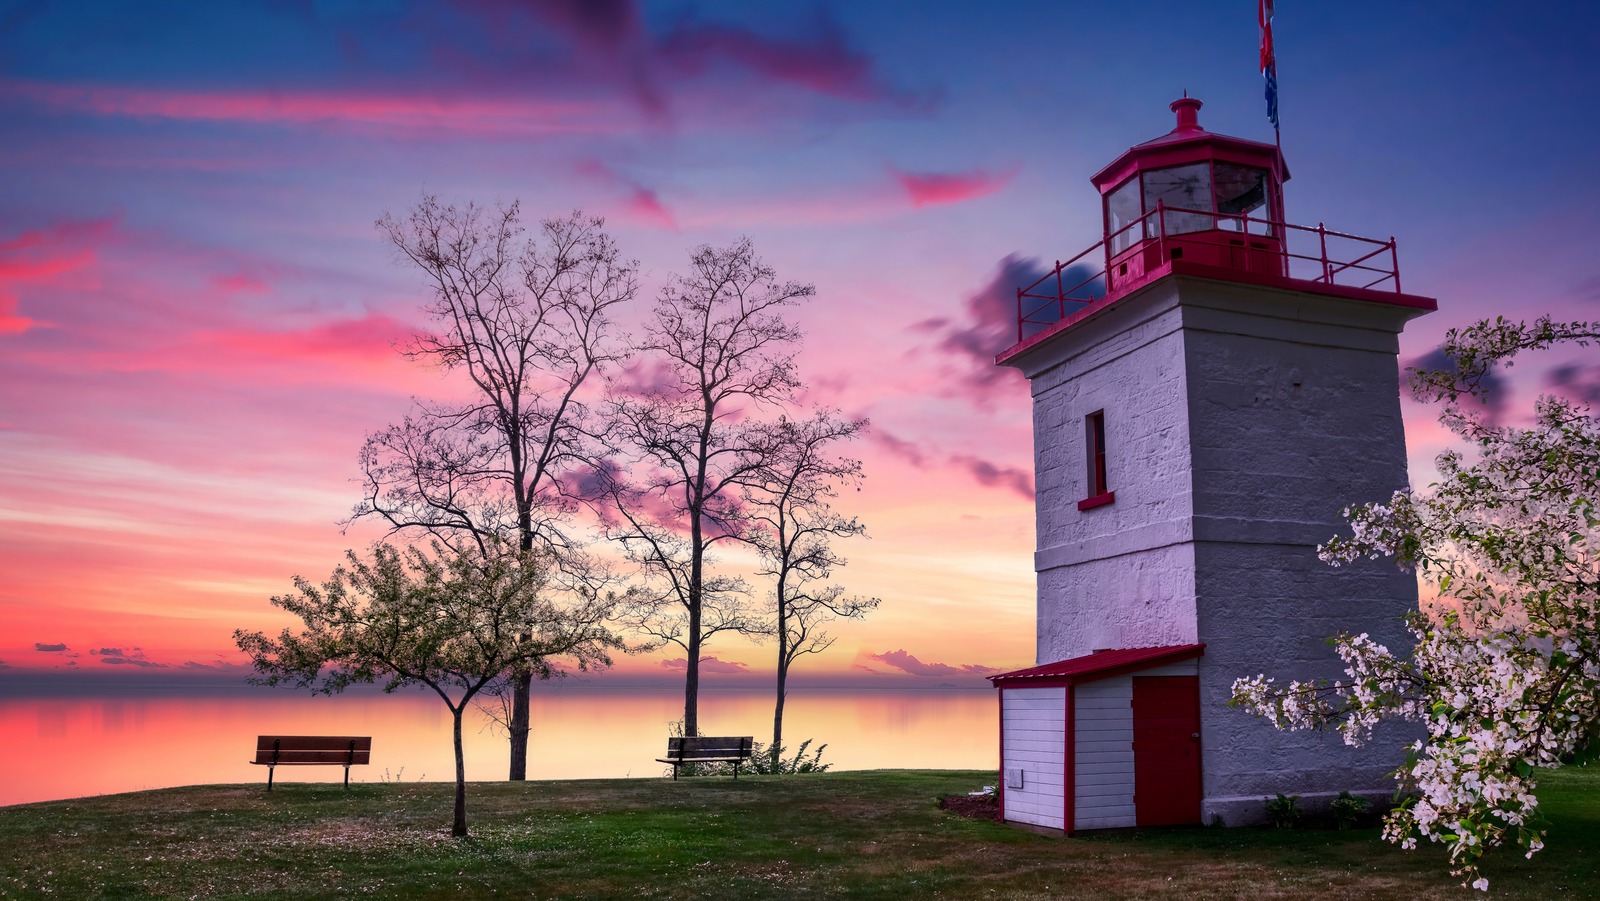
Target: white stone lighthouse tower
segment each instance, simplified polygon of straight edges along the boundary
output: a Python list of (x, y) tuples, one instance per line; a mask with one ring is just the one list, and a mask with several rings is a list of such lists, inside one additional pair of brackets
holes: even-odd
[(994, 677), (1002, 706), (1002, 807), (1006, 820), (1063, 830), (1178, 823), (1245, 823), (1262, 819), (1264, 798), (1282, 790), (1314, 807), (1343, 791), (1391, 792), (1396, 737), (1380, 732), (1366, 749), (1348, 749), (1334, 734), (1284, 733), (1227, 705), (1234, 679), (1265, 671), (1281, 677), (1332, 678), (1342, 674), (1324, 640), (1341, 631), (1368, 632), (1394, 649), (1407, 641), (1401, 617), (1418, 605), (1415, 580), (1386, 561), (1334, 569), (1317, 560), (1316, 546), (1341, 531), (1344, 505), (1386, 498), (1407, 481), (1396, 339), (1407, 321), (1436, 308), (1434, 300), (1402, 293), (1394, 241), (1365, 239), (1285, 221), (1281, 188), (1289, 173), (1277, 146), (1209, 133), (1198, 125), (1199, 99), (1174, 101), (1177, 125), (1170, 133), (1130, 149), (1092, 178), (1103, 200), (1104, 240), (1018, 294), (1018, 342), (996, 360), (1022, 370), (1032, 385), (1037, 490), (1037, 667)]

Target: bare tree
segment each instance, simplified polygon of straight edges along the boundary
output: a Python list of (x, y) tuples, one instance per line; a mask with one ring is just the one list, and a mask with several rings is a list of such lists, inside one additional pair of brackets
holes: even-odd
[(809, 420), (795, 421), (783, 418), (769, 428), (770, 438), (764, 443), (774, 449), (745, 481), (744, 498), (747, 519), (755, 526), (746, 535), (762, 556), (762, 575), (772, 580), (773, 617), (768, 627), (777, 642), (777, 666), (773, 734), (770, 750), (773, 772), (780, 772), (783, 722), (788, 671), (802, 655), (825, 652), (836, 640), (823, 627), (840, 618), (859, 619), (879, 605), (880, 599), (846, 595), (843, 586), (827, 584), (834, 570), (847, 562), (833, 549), (833, 540), (865, 535), (865, 525), (832, 509), (840, 487), (858, 486), (863, 474), (859, 460), (833, 455), (833, 444), (857, 438), (868, 425), (865, 419), (845, 419), (830, 411), (817, 410)]
[[(542, 221), (537, 239), (524, 240), (518, 203), (492, 211), (471, 203), (459, 209), (428, 195), (403, 219), (386, 214), (376, 223), (402, 257), (424, 272), (435, 296), (426, 308), (436, 329), (402, 349), (409, 358), (466, 375), (471, 390), (463, 401), (418, 401), (403, 422), (368, 436), (359, 456), (366, 490), (351, 519), (378, 516), (395, 532), (422, 532), (458, 551), (470, 546), (483, 552), (501, 543), (522, 553), (541, 547), (552, 555), (555, 584), (593, 602), (603, 594), (611, 574), (585, 554), (570, 525), (578, 511), (576, 480), (596, 454), (592, 410), (586, 399), (590, 378), (625, 355), (611, 320), (616, 307), (634, 298), (638, 290), (637, 263), (622, 260), (601, 219), (574, 214)], [(512, 677), (510, 780), (526, 779), (531, 670), (521, 669)]]
[(408, 685), (425, 685), (444, 701), (452, 713), (456, 784), (453, 836), (467, 836), (462, 717), (473, 697), (511, 671), (547, 671), (558, 654), (581, 669), (611, 664), (607, 651), (622, 644), (605, 626), (615, 600), (556, 605), (542, 596), (549, 568), (542, 552), (479, 551), (474, 545), (458, 553), (435, 540), (432, 554), (379, 544), (370, 562), (348, 551), (348, 568), (340, 566), (322, 586), (296, 576), (294, 593), (271, 598), (272, 604), (297, 616), (305, 624), (300, 631), (283, 630), (275, 639), (260, 632), (235, 631), (235, 643), (252, 658), (256, 685), (287, 684), (325, 694), (339, 693), (352, 684), (383, 680), (386, 693)]
[(635, 608), (629, 623), (661, 643), (676, 644), (686, 652), (684, 735), (698, 735), (699, 658), (706, 641), (719, 632), (758, 632), (761, 624), (748, 611), (748, 590), (742, 578), (713, 572), (714, 551), (720, 544), (741, 541), (749, 525), (738, 490), (741, 482), (766, 463), (773, 452), (771, 430), (752, 425), (755, 415), (790, 402), (800, 385), (793, 360), (801, 336), (784, 311), (816, 293), (813, 285), (778, 281), (775, 271), (759, 259), (747, 238), (727, 247), (702, 246), (693, 252), (689, 275), (670, 279), (659, 296), (641, 348), (658, 367), (643, 384), (615, 385), (609, 419), (631, 454), (626, 466), (607, 469), (609, 537), (620, 542), (648, 578), (651, 589)]

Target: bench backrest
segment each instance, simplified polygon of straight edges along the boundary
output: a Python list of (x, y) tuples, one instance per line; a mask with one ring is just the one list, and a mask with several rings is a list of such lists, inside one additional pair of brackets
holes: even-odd
[(727, 737), (697, 736), (693, 737), (669, 737), (667, 758), (692, 760), (704, 758), (727, 757), (749, 758), (752, 753), (753, 736)]
[(370, 763), (372, 737), (336, 736), (263, 736), (258, 737), (255, 764), (329, 764), (362, 765)]

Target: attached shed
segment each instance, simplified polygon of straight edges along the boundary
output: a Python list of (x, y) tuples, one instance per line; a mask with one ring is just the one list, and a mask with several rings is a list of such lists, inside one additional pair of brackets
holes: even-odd
[(1001, 723), (1001, 814), (1005, 821), (1072, 832), (1089, 829), (1201, 823), (1202, 786), (1198, 663), (1204, 644), (1107, 650), (1079, 657), (990, 677), (999, 692)]

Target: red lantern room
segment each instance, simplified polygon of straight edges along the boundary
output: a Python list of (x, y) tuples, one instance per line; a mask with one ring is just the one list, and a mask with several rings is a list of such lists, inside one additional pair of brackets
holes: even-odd
[(1176, 114), (1176, 125), (1170, 133), (1131, 148), (1091, 179), (1102, 196), (1108, 289), (1142, 281), (1146, 274), (1173, 260), (1284, 275), (1282, 231), (1276, 224), (1283, 222), (1282, 185), (1290, 177), (1281, 152), (1277, 146), (1210, 133), (1197, 124), (1201, 100), (1185, 96), (1169, 105)]
[(1036, 283), (1018, 289), (1017, 344), (998, 355), (997, 362), (1009, 366), (1018, 355), (1169, 275), (1251, 284), (1322, 295), (1432, 309), (1432, 300), (1402, 294), (1394, 239), (1372, 239), (1286, 221), (1281, 188), (1290, 176), (1280, 148), (1272, 144), (1211, 133), (1197, 122), (1202, 101), (1185, 96), (1169, 105), (1177, 120), (1170, 133), (1132, 147), (1091, 178), (1102, 198), (1102, 240), (1068, 260), (1060, 261)]

